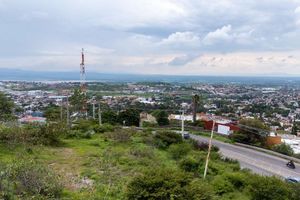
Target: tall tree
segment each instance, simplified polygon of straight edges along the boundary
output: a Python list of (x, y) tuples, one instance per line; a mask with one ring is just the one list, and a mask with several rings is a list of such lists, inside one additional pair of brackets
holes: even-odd
[(291, 133), (293, 135), (297, 135), (298, 129), (299, 129), (297, 124), (295, 120), (294, 119), (292, 128)]
[(73, 95), (69, 98), (70, 103), (73, 107), (74, 111), (79, 111), (83, 108), (85, 100), (86, 100), (86, 95), (84, 93), (83, 94), (79, 88), (76, 88), (74, 91)]
[(15, 116), (13, 115), (13, 111), (15, 107), (14, 102), (10, 99), (4, 94), (0, 92), (0, 121), (7, 121), (15, 119)]
[(157, 123), (161, 126), (165, 125), (169, 125), (168, 113), (166, 111), (160, 110), (154, 110), (156, 111), (152, 112), (152, 114), (156, 119)]
[(192, 102), (193, 116), (193, 122), (196, 122), (197, 119), (196, 116), (200, 101), (200, 96), (196, 94), (192, 97)]
[(126, 109), (128, 110), (121, 111), (118, 116), (118, 120), (121, 124), (125, 123), (126, 126), (139, 126), (140, 118), (140, 114), (138, 110), (134, 109)]

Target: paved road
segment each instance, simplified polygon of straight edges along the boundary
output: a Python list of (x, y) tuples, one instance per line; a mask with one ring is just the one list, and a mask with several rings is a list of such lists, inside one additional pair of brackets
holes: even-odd
[[(290, 169), (285, 166), (288, 160), (271, 155), (251, 149), (230, 144), (221, 142), (216, 140), (213, 140), (212, 144), (219, 147), (221, 154), (226, 157), (233, 159), (238, 160), (242, 168), (246, 168), (251, 170), (256, 173), (269, 176), (273, 175), (283, 177), (283, 178), (292, 176), (293, 177), (300, 177), (300, 164), (295, 164), (297, 169)], [(209, 138), (204, 137), (195, 135), (191, 135), (191, 139), (192, 138), (199, 141), (208, 142)]]

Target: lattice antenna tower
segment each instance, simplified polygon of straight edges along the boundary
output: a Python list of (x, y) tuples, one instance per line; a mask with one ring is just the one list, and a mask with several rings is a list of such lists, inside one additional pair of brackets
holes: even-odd
[(84, 94), (84, 99), (85, 97), (82, 109), (82, 114), (84, 114), (87, 118), (87, 92), (86, 77), (85, 58), (84, 49), (82, 48), (81, 56), (80, 73), (80, 89), (82, 94)]

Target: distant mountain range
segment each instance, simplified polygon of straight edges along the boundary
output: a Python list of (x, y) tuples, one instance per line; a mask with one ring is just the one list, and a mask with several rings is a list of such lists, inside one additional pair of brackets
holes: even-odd
[[(115, 74), (91, 72), (87, 72), (87, 81), (117, 82), (159, 82), (157, 81), (166, 82), (178, 82), (185, 83), (192, 82), (215, 83), (229, 83), (258, 84), (300, 84), (300, 77), (275, 77), (265, 76), (267, 77), (259, 76), (255, 77), (235, 76), (191, 76), (169, 75), (155, 75), (123, 74)], [(13, 69), (6, 69), (0, 68), (0, 80), (7, 80), (30, 81), (70, 81), (79, 80), (79, 72), (56, 72), (36, 71)]]

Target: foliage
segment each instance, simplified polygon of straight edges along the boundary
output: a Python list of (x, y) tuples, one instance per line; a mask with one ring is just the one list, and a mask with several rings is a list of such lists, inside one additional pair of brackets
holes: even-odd
[(40, 164), (33, 160), (19, 159), (9, 165), (1, 164), (0, 167), (0, 198), (7, 199), (15, 199), (18, 195), (22, 199), (27, 199), (26, 196), (34, 196), (38, 199), (49, 199), (61, 197), (60, 196), (62, 192), (60, 181), (58, 176), (50, 169), (46, 166)]
[(13, 111), (15, 107), (14, 103), (7, 97), (2, 93), (0, 91), (0, 121), (7, 121), (14, 120), (15, 118), (14, 114), (13, 116)]
[(53, 105), (53, 104), (49, 106), (45, 109), (44, 116), (48, 121), (56, 121), (60, 120), (61, 116), (60, 118), (60, 111), (61, 113), (59, 106)]
[(132, 133), (126, 130), (122, 130), (122, 129), (115, 132), (111, 132), (105, 133), (105, 136), (106, 138), (116, 142), (129, 142), (131, 139)]
[(95, 132), (96, 133), (112, 132), (114, 131), (114, 126), (113, 126), (110, 124), (105, 123), (101, 125), (95, 125), (94, 124), (93, 129)]
[[(194, 149), (203, 151), (207, 151), (209, 146), (210, 145), (206, 142), (204, 142), (192, 140), (192, 142)], [(211, 150), (217, 152), (219, 151), (219, 148), (216, 146), (212, 145)]]
[(233, 185), (229, 180), (225, 179), (221, 176), (216, 176), (212, 182), (212, 184), (214, 188), (215, 193), (219, 195), (222, 195), (226, 193), (232, 192), (234, 191), (234, 187)]
[(139, 126), (140, 118), (140, 116), (139, 111), (138, 111), (134, 109), (126, 109), (128, 110), (121, 111), (118, 116), (118, 120), (121, 124), (125, 123), (126, 126)]
[(115, 114), (115, 112), (111, 110), (106, 110), (108, 111), (103, 111), (101, 114), (103, 124), (104, 123), (106, 123), (114, 125), (118, 123), (118, 117), (116, 112)]
[(192, 98), (193, 112), (193, 122), (196, 122), (197, 118), (196, 120), (196, 114), (198, 110), (199, 102), (200, 104), (201, 99), (199, 95), (195, 94)]
[(8, 127), (1, 130), (0, 131), (0, 141), (6, 143), (16, 143), (14, 144), (21, 143), (35, 144), (52, 145), (56, 145), (61, 142), (60, 141), (61, 136), (65, 134), (65, 130), (66, 130), (65, 126), (62, 124), (49, 124), (41, 125), (37, 124), (35, 125), (31, 124), (23, 127), (14, 127), (8, 128)]
[(291, 146), (285, 143), (281, 143), (283, 144), (276, 145), (271, 149), (275, 151), (276, 151), (276, 152), (284, 154), (289, 156), (293, 156), (294, 153), (292, 148), (290, 147)]
[(156, 127), (159, 125), (157, 123), (153, 123), (145, 121), (143, 121), (142, 126), (143, 127), (145, 128), (150, 127)]
[(168, 150), (171, 155), (173, 159), (177, 160), (187, 155), (192, 149), (191, 145), (187, 143), (180, 143), (178, 144), (174, 144), (170, 145)]
[(130, 149), (130, 154), (138, 158), (144, 158), (144, 157), (148, 158), (152, 158), (154, 157), (154, 153), (153, 148), (146, 146), (137, 146), (139, 147), (134, 147)]
[(181, 169), (187, 172), (196, 172), (198, 169), (200, 164), (199, 161), (198, 161), (194, 158), (190, 156), (189, 156), (185, 158), (184, 158), (180, 161), (179, 165)]
[(154, 137), (154, 141), (156, 146), (158, 146), (160, 148), (164, 149), (168, 147), (172, 144), (177, 144), (182, 142), (183, 141), (181, 135), (177, 134), (176, 134), (173, 132), (164, 131), (162, 132), (157, 132)]
[(74, 89), (73, 95), (69, 98), (69, 100), (70, 103), (73, 107), (74, 111), (80, 111), (83, 107), (86, 100), (86, 95), (79, 89), (81, 88), (78, 88)]
[(249, 144), (260, 145), (258, 146), (263, 146), (265, 145), (266, 137), (261, 134), (262, 131), (267, 132), (271, 129), (270, 128), (258, 119), (244, 119), (240, 121), (240, 124), (250, 128), (243, 128), (240, 130), (230, 135), (230, 137), (233, 141), (238, 142)]
[(274, 177), (267, 177), (257, 176), (254, 178), (250, 179), (251, 183), (250, 189), (250, 193), (253, 200), (287, 200), (291, 199), (291, 195), (292, 195), (291, 191), (287, 184), (280, 180)]
[(154, 110), (156, 111), (152, 112), (152, 114), (156, 119), (157, 122), (159, 126), (169, 125), (168, 113), (166, 111), (162, 110)]
[(185, 173), (178, 171), (167, 169), (162, 169), (158, 168), (156, 169), (150, 170), (136, 177), (128, 184), (126, 193), (128, 200), (136, 200), (153, 199), (151, 200), (160, 199), (189, 199), (188, 196), (187, 187), (190, 182), (190, 178)]

